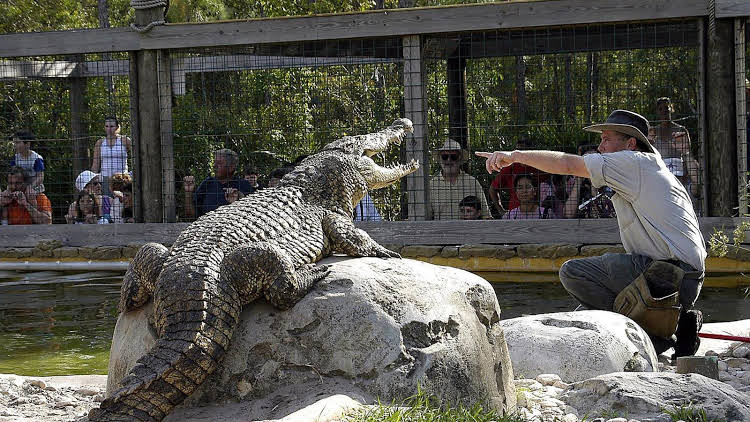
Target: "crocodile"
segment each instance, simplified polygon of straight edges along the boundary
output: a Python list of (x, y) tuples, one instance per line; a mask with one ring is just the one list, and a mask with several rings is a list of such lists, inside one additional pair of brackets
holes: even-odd
[(276, 308), (286, 310), (292, 307), (329, 273), (329, 266), (314, 263), (333, 253), (361, 256), (396, 258), (401, 256), (377, 243), (365, 232), (355, 227), (352, 219), (354, 208), (369, 190), (382, 188), (417, 170), (419, 163), (415, 161), (383, 167), (370, 158), (399, 142), (414, 129), (410, 120), (402, 118), (381, 131), (364, 135), (345, 136), (328, 144), (319, 152), (306, 158), (274, 188), (264, 189), (204, 215), (185, 229), (169, 249), (157, 243), (147, 243), (135, 255), (124, 277), (118, 309), (122, 313), (141, 308), (152, 299), (154, 307), (154, 324), (158, 337), (154, 347), (138, 360), (113, 393), (87, 415), (94, 421), (160, 421), (195, 391), (221, 363), (229, 345), (243, 306), (263, 297)]

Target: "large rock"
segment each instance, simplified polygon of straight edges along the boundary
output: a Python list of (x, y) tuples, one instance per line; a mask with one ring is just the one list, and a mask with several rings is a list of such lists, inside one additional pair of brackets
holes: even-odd
[[(750, 319), (736, 321), (713, 323), (704, 323), (701, 330), (702, 333), (706, 333), (721, 334), (733, 336), (750, 337)], [(710, 350), (719, 353), (723, 353), (727, 351), (733, 343), (732, 341), (706, 338), (701, 338), (701, 343), (696, 355), (703, 355)]]
[(750, 421), (750, 395), (739, 392), (727, 384), (696, 374), (652, 373), (626, 373), (622, 372), (598, 376), (575, 384), (559, 398), (577, 410), (579, 415), (587, 414), (595, 417), (604, 413), (618, 412), (627, 415), (628, 419), (636, 419), (642, 422), (653, 421), (670, 421), (673, 419), (664, 414), (663, 409), (671, 410), (688, 405), (706, 410), (708, 420), (743, 421)]
[[(483, 279), (468, 272), (407, 259), (347, 258), (335, 257), (322, 261), (332, 265), (331, 274), (289, 311), (279, 311), (263, 301), (251, 304), (244, 310), (223, 364), (168, 420), (189, 420), (190, 406), (230, 402), (242, 402), (232, 405), (237, 419), (271, 419), (293, 412), (328, 396), (341, 394), (363, 403), (373, 403), (378, 397), (385, 402), (402, 400), (414, 394), (418, 387), (449, 402), (475, 403), (479, 399), (500, 412), (515, 408), (515, 395), (510, 358), (499, 318), (500, 311), (493, 288)], [(116, 384), (153, 341), (153, 331), (148, 329), (149, 309), (145, 308), (119, 317), (112, 344), (129, 344), (127, 356), (122, 348), (111, 350), (109, 385)], [(250, 402), (271, 403), (260, 409), (241, 404)]]
[(643, 329), (630, 319), (620, 314), (604, 311), (588, 310), (584, 311), (553, 313), (521, 317), (505, 320), (501, 322), (510, 353), (515, 375), (525, 378), (533, 378), (541, 374), (557, 374), (566, 382), (579, 381), (602, 374), (624, 371), (654, 371), (658, 366), (657, 356), (648, 336)]

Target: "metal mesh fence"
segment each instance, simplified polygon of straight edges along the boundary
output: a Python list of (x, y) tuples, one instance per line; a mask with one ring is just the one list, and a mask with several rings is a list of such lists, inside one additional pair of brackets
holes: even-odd
[[(120, 121), (122, 134), (129, 133), (128, 63), (125, 56), (80, 55), (82, 56), (20, 58), (0, 61), (0, 168), (2, 172), (2, 191), (8, 191), (9, 174), (12, 164), (27, 169), (26, 191), (14, 184), (16, 191), (25, 193), (24, 197), (35, 202), (38, 196), (40, 209), (45, 209), (54, 223), (64, 223), (69, 210), (76, 214), (68, 217), (69, 221), (96, 221), (105, 214), (109, 214), (113, 204), (110, 199), (103, 200), (95, 183), (104, 179), (85, 180), (85, 176), (79, 180), (90, 182), (88, 188), (94, 195), (93, 201), (99, 205), (81, 209), (70, 206), (77, 198), (76, 178), (84, 171), (93, 169), (97, 142), (105, 136), (105, 117), (112, 116)], [(31, 218), (35, 224), (47, 220), (39, 215), (26, 216), (18, 212), (18, 197), (4, 209), (3, 220), (15, 223)], [(38, 194), (43, 194), (49, 201), (49, 207), (44, 206), (45, 200)], [(98, 173), (103, 164), (100, 159)], [(104, 185), (105, 193), (110, 185)]]
[[(691, 192), (699, 216), (703, 211), (703, 164), (701, 132), (698, 21), (688, 20), (659, 23), (596, 25), (531, 30), (493, 31), (413, 37), (421, 47), (406, 60), (402, 38), (388, 38), (253, 45), (228, 48), (169, 50), (168, 77), (162, 75), (158, 94), (162, 108), (162, 137), (169, 135), (171, 143), (162, 146), (164, 175), (174, 174), (174, 186), (164, 190), (164, 202), (175, 211), (177, 221), (189, 221), (228, 199), (220, 189), (228, 187), (247, 192), (273, 184), (299, 157), (316, 152), (325, 144), (341, 136), (370, 133), (386, 127), (396, 118), (408, 114), (419, 125), (415, 141), (375, 158), (382, 164), (405, 161), (407, 156), (425, 157), (432, 188), (415, 178), (376, 192), (358, 207), (359, 219), (470, 218), (477, 202), (481, 218), (581, 218), (613, 216), (609, 201), (584, 180), (546, 174), (527, 168), (511, 168), (500, 176), (488, 175), (473, 152), (518, 148), (553, 149), (577, 154), (596, 148), (599, 136), (581, 130), (586, 124), (604, 121), (612, 109), (625, 108), (642, 114), (652, 123), (650, 138)], [(109, 200), (94, 198), (94, 202), (122, 203), (110, 179), (123, 169), (123, 154), (131, 174), (138, 174), (133, 150), (128, 149), (131, 111), (127, 55), (90, 55), (75, 57), (39, 57), (0, 61), (0, 123), (3, 130), (0, 154), (5, 174), (16, 152), (10, 138), (17, 130), (30, 130), (35, 136), (29, 147), (44, 158), (44, 192), (52, 203), (52, 221), (86, 220), (85, 215), (71, 215), (71, 204), (77, 199), (75, 180), (85, 170), (102, 171), (103, 193)], [(118, 116), (121, 137), (110, 136), (110, 148), (120, 148), (119, 155), (95, 145), (105, 136), (105, 116)], [(213, 178), (238, 180), (227, 185), (200, 186)], [(443, 174), (448, 165), (460, 170), (458, 182)], [(525, 186), (520, 197), (516, 185), (519, 181)], [(107, 214), (101, 204), (96, 211)]]
[[(180, 220), (190, 220), (228, 200), (212, 191), (217, 190), (212, 178), (237, 180), (220, 185), (251, 193), (254, 189), (272, 186), (302, 157), (316, 152), (326, 144), (342, 136), (370, 133), (384, 128), (402, 114), (402, 71), (399, 39), (257, 46), (207, 51), (172, 51), (172, 121), (174, 136), (177, 214)], [(367, 219), (397, 219), (401, 212), (401, 187), (396, 186), (371, 193), (377, 214), (369, 203), (359, 208)], [(232, 178), (226, 174), (224, 158), (218, 158), (213, 152), (223, 149), (231, 150), (238, 157)], [(395, 149), (376, 159), (382, 163), (399, 161), (399, 150)], [(245, 178), (254, 183), (250, 186), (238, 181)]]
[[(431, 192), (433, 214), (439, 219), (467, 218), (467, 211), (459, 201), (479, 199), (482, 207), (481, 218), (589, 218), (614, 216), (607, 190), (592, 190), (590, 181), (547, 174), (522, 165), (509, 166), (499, 175), (488, 175), (484, 168), (484, 160), (473, 156), (473, 151), (511, 150), (516, 148), (548, 149), (574, 153), (594, 152), (599, 142), (598, 135), (582, 131), (584, 125), (604, 121), (612, 110), (621, 108), (638, 112), (648, 119), (652, 128), (649, 137), (678, 177), (691, 192), (696, 210), (702, 214), (702, 190), (703, 176), (698, 98), (699, 91), (697, 21), (688, 21), (653, 24), (595, 25), (570, 28), (517, 31), (497, 31), (430, 37), (425, 43), (428, 74), (429, 144), (432, 151), (446, 150), (448, 139), (457, 140), (469, 153), (467, 162), (459, 167), (458, 176), (450, 176), (457, 170), (450, 154), (434, 154), (431, 169), (433, 185)], [(523, 199), (515, 183), (521, 183)]]

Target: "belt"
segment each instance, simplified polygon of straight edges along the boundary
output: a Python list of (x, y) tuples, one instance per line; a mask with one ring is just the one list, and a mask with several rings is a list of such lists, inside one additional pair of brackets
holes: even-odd
[(683, 261), (675, 259), (662, 259), (660, 261), (669, 263), (678, 267), (685, 271), (687, 273), (702, 273), (694, 268), (692, 265), (688, 264)]

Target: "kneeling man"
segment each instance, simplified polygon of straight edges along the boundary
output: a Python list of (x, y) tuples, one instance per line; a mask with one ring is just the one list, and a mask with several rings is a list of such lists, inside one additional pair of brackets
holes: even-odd
[(476, 152), (478, 156), (487, 158), (486, 168), (489, 173), (514, 163), (525, 164), (547, 172), (590, 178), (594, 187), (609, 186), (616, 192), (612, 199), (616, 213), (622, 242), (627, 254), (608, 253), (602, 256), (569, 260), (560, 268), (560, 279), (565, 288), (586, 308), (615, 311), (630, 317), (641, 325), (650, 336), (658, 354), (673, 346), (676, 350), (673, 358), (695, 354), (699, 345), (698, 333), (702, 323), (701, 311), (692, 309), (703, 283), (706, 253), (705, 244), (688, 192), (667, 168), (659, 153), (648, 140), (648, 122), (642, 115), (626, 110), (614, 110), (605, 123), (588, 126), (585, 130), (602, 134), (598, 153), (580, 156), (551, 151), (516, 151)]

